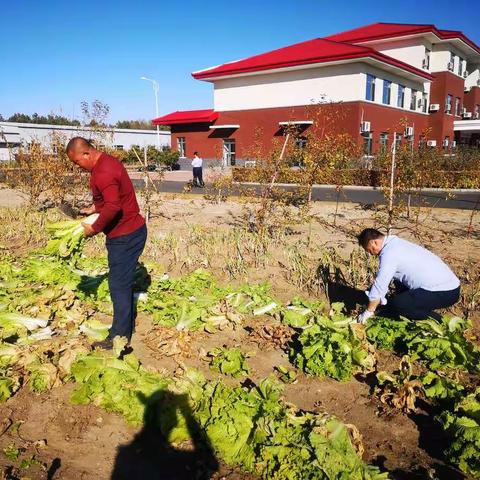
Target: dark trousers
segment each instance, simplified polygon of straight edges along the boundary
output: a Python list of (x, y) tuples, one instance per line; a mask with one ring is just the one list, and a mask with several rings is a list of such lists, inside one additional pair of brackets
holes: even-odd
[(202, 187), (204, 186), (203, 177), (203, 167), (193, 167), (193, 184), (197, 186)]
[(441, 316), (433, 310), (450, 307), (458, 301), (460, 296), (460, 287), (455, 289), (448, 291), (430, 291), (419, 288), (419, 289), (406, 290), (401, 293), (396, 294), (391, 297), (381, 314), (396, 317), (402, 316), (414, 320), (421, 320), (429, 318), (440, 320)]
[(125, 336), (130, 340), (133, 332), (135, 317), (134, 299), (133, 292), (135, 272), (138, 260), (143, 251), (146, 242), (147, 232), (146, 225), (129, 234), (106, 240), (106, 246), (108, 253), (109, 274), (108, 278), (110, 293), (113, 305), (113, 322), (108, 337), (112, 339), (116, 336)]

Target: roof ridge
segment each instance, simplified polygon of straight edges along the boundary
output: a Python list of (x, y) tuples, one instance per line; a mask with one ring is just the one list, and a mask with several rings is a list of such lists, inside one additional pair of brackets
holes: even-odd
[[(414, 26), (419, 26), (434, 27), (436, 28), (434, 24), (413, 23), (408, 23), (390, 22), (378, 22), (373, 24), (367, 25), (367, 26), (379, 24), (384, 25), (395, 25)], [(361, 28), (365, 28), (366, 26), (364, 27), (358, 27)]]
[(340, 44), (348, 46), (357, 48), (363, 50), (375, 50), (370, 47), (362, 45), (359, 45), (352, 43), (344, 41), (335, 40), (323, 37), (320, 37), (316, 40), (321, 40), (333, 43)]

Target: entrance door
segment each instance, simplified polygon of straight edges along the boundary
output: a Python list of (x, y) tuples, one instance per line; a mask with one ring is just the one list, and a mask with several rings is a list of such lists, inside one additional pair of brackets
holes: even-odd
[(223, 148), (223, 165), (226, 166), (234, 166), (236, 161), (235, 140), (233, 139), (224, 139)]

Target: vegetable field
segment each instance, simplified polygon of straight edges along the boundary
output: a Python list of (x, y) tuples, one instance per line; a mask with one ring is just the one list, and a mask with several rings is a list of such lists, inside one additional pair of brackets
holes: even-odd
[(0, 479), (231, 479), (348, 480), (480, 478), (480, 236), (466, 233), (470, 212), (436, 210), (419, 212), (422, 222), (399, 219), (397, 233), (427, 246), (447, 260), (462, 280), (462, 300), (439, 321), (411, 322), (374, 318), (365, 326), (351, 323), (377, 266), (356, 246), (353, 234), (372, 223), (372, 212), (354, 206), (314, 205), (307, 216), (292, 208), (291, 215), (261, 234), (250, 227), (247, 205), (240, 202), (210, 203), (205, 199), (157, 198), (152, 212), (146, 249), (136, 273), (137, 326), (130, 352), (118, 338), (111, 353), (92, 349), (91, 342), (105, 338), (112, 313), (103, 238), (82, 239), (76, 221), (70, 221), (54, 208), (35, 213), (22, 206), (8, 206), (8, 197), (0, 195), (0, 220), (5, 227), (0, 235)]

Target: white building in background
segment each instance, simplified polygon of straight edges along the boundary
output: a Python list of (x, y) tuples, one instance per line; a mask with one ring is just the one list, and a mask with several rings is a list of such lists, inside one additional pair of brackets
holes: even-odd
[[(96, 131), (88, 127), (39, 124), (7, 122), (0, 122), (0, 161), (6, 161), (10, 160), (10, 156), (21, 146), (27, 146), (33, 143), (39, 143), (48, 148), (51, 144), (52, 136), (57, 135), (64, 139), (66, 144), (71, 137), (80, 136), (90, 139), (98, 139), (98, 135)], [(113, 128), (107, 130), (101, 137), (100, 142), (108, 146), (116, 148), (120, 150), (128, 150), (134, 145), (138, 145), (141, 147), (157, 145), (157, 130), (123, 129)], [(159, 137), (160, 148), (170, 148), (170, 131), (159, 131)]]

